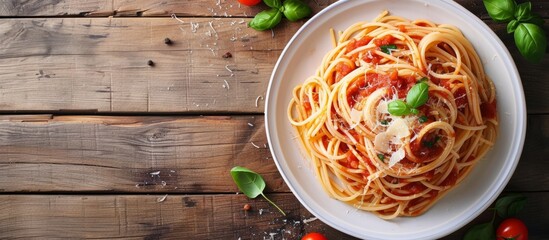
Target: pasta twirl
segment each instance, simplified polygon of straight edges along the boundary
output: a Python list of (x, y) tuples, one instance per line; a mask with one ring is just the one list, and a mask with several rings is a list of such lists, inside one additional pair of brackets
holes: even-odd
[[(416, 216), (425, 212), (446, 193), (462, 181), (493, 145), (498, 132), (498, 124), (494, 85), (485, 74), (479, 58), (471, 44), (456, 27), (423, 20), (412, 21), (384, 12), (371, 22), (358, 22), (339, 34), (339, 39), (333, 38), (335, 47), (327, 53), (315, 74), (294, 88), (288, 109), (288, 119), (295, 128), (316, 172), (316, 176), (324, 189), (331, 197), (348, 203), (359, 209), (372, 212), (385, 220), (401, 216)], [(389, 113), (388, 105), (398, 99), (405, 100), (410, 89), (420, 80), (428, 84), (428, 100), (413, 113), (397, 116)]]

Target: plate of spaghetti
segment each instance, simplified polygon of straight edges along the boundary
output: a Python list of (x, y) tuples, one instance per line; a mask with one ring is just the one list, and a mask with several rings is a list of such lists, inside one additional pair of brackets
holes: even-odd
[(526, 124), (526, 110), (523, 90), (516, 66), (503, 43), (484, 23), (457, 3), (448, 0), (370, 1), (340, 1), (323, 10), (304, 25), (285, 48), (273, 70), (266, 99), (266, 126), (269, 145), (279, 171), (294, 194), (309, 211), (330, 226), (356, 237), (372, 239), (430, 239), (444, 236), (462, 227), (487, 208), (503, 190), (518, 163), (524, 140)]

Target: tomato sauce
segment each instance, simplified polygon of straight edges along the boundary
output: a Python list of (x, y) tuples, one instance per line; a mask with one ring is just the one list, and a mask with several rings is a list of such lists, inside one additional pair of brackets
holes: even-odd
[(350, 52), (359, 47), (367, 45), (373, 38), (368, 36), (365, 36), (358, 40), (354, 39), (354, 38), (350, 40), (346, 47), (346, 53)]
[(375, 45), (379, 47), (385, 45), (393, 44), (395, 42), (395, 38), (391, 35), (387, 35), (381, 38), (377, 38), (373, 40)]
[(451, 172), (447, 177), (441, 184), (443, 186), (454, 186), (457, 182), (459, 175), (457, 168), (453, 168)]
[(335, 77), (334, 75), (335, 82), (339, 82), (340, 80), (351, 72), (356, 68), (353, 64), (353, 66), (350, 66), (342, 62), (341, 62), (337, 64), (335, 68)]
[(412, 152), (418, 159), (419, 163), (425, 162), (429, 161), (438, 156), (442, 153), (443, 149), (442, 147), (436, 145), (437, 137), (435, 134), (429, 134), (423, 138), (421, 142), (416, 140), (410, 143), (410, 147)]
[(466, 108), (468, 105), (468, 101), (466, 93), (466, 90), (463, 88), (458, 88), (454, 93), (454, 97), (456, 105), (459, 108)]
[(496, 100), (491, 101), (493, 102), (487, 103), (482, 103), (480, 107), (481, 109), (481, 113), (483, 117), (483, 118), (492, 119), (496, 119), (497, 114), (496, 107)]
[(405, 98), (406, 94), (415, 83), (416, 79), (412, 76), (406, 77), (402, 77), (398, 76), (398, 72), (394, 71), (387, 74), (368, 73), (363, 77), (359, 78), (349, 85), (347, 89), (347, 101), (352, 108), (354, 105), (365, 97), (368, 96), (376, 90), (383, 87), (387, 87), (392, 86), (388, 90), (388, 94), (391, 95), (395, 93), (395, 89), (398, 92), (399, 98)]

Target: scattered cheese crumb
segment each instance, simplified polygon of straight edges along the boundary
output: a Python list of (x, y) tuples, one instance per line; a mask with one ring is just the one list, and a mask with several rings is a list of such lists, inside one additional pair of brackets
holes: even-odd
[(317, 217), (311, 217), (313, 218), (305, 219), (304, 218), (303, 223), (308, 224), (310, 222), (312, 222), (318, 219)]
[(185, 23), (185, 22), (177, 17), (176, 14), (172, 14), (171, 16), (174, 20), (175, 19), (181, 23)]
[(155, 171), (157, 172), (151, 172), (150, 175), (153, 176), (158, 176), (160, 173), (160, 171)]
[(259, 105), (258, 106), (259, 102), (258, 104), (259, 100), (262, 100), (263, 98), (261, 95), (257, 97), (255, 101), (255, 105), (256, 109)]
[(159, 203), (165, 201), (168, 195), (167, 193), (165, 196), (164, 194), (164, 196), (157, 199), (157, 203), (158, 201)]
[(250, 143), (254, 146), (254, 147), (259, 149), (260, 147), (253, 142)]

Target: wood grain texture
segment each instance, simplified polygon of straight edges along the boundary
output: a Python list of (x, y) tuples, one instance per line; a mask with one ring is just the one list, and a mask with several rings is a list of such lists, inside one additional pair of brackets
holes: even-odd
[[(258, 32), (245, 26), (247, 19), (239, 18), (180, 18), (182, 22), (169, 18), (35, 18), (29, 19), (8, 19), (0, 22), (0, 31), (5, 37), (0, 42), (0, 111), (35, 111), (58, 112), (64, 110), (103, 112), (178, 112), (201, 113), (231, 112), (262, 113), (264, 109), (264, 98), (272, 69), (283, 48), (302, 23), (284, 23), (272, 32)], [(515, 48), (510, 48), (522, 76), (526, 94), (529, 113), (549, 113), (549, 101), (545, 101), (543, 93), (548, 90), (543, 69), (549, 62), (549, 57), (545, 57), (540, 64), (532, 64), (524, 61)], [(504, 24), (489, 22), (490, 25), (508, 46), (513, 46), (513, 38), (506, 33)], [(173, 40), (173, 45), (163, 44), (166, 36)], [(231, 52), (232, 58), (222, 58), (226, 52)], [(149, 60), (155, 62), (153, 67), (146, 65)]]
[(231, 168), (238, 165), (245, 166), (261, 173), (268, 183), (268, 191), (289, 192), (273, 163), (267, 144), (263, 116), (259, 116), (207, 117), (119, 117), (67, 116), (55, 117), (41, 121), (24, 116), (23, 120), (13, 119), (6, 121), (0, 121), (0, 175), (3, 179), (0, 183), (0, 192), (75, 192), (79, 191), (94, 192), (183, 192), (189, 193), (206, 192), (236, 192), (237, 189), (228, 173)]
[[(196, 193), (237, 192), (228, 172), (231, 168), (238, 165), (250, 168), (263, 175), (271, 192), (289, 192), (277, 170), (267, 146), (263, 115), (223, 117), (156, 117), (60, 116), (49, 119), (47, 115), (34, 117), (25, 116), (21, 119), (5, 116), (6, 121), (0, 121), (0, 177), (0, 192), (103, 192)], [(549, 191), (549, 178), (546, 173), (549, 163), (544, 160), (549, 153), (549, 115), (534, 116), (529, 118), (525, 149), (516, 173), (506, 189), (510, 191)]]
[[(117, 19), (99, 18), (52, 19), (11, 19), (0, 22), (0, 32), (8, 36), (1, 39), (0, 56), (0, 110), (7, 111), (19, 110), (30, 111), (88, 110), (103, 112), (263, 112), (263, 100), (271, 72), (281, 50), (300, 25), (299, 23), (285, 24), (273, 32), (259, 32), (245, 27), (245, 19), (206, 19), (202, 18), (182, 19), (185, 23), (169, 18)], [(173, 45), (163, 44), (166, 36), (173, 40)], [(226, 52), (230, 52), (233, 58), (222, 58)], [(155, 62), (153, 67), (146, 65), (149, 60)]]
[[(0, 15), (5, 17), (14, 16), (89, 16), (97, 17), (114, 16), (132, 17), (145, 16), (169, 16), (173, 14), (186, 17), (252, 17), (260, 11), (267, 9), (267, 6), (262, 4), (254, 7), (249, 7), (240, 4), (235, 0), (173, 0), (169, 1), (161, 0), (94, 0), (90, 1), (80, 0), (28, 0), (24, 1), (16, 0), (5, 0), (0, 3)], [(318, 12), (338, 0), (303, 0), (313, 9), (313, 13)]]
[[(5, 0), (0, 3), (0, 16), (8, 17), (9, 16), (95, 16), (99, 17), (108, 16), (130, 16), (134, 17), (145, 16), (169, 16), (173, 14), (186, 17), (192, 16), (225, 17), (250, 17), (267, 8), (265, 5), (256, 6), (251, 8), (243, 5), (239, 5), (236, 0), (220, 0), (212, 3), (210, 0), (195, 0), (191, 1), (183, 0), (173, 0), (169, 1), (161, 0), (94, 0), (90, 1), (80, 0), (28, 0), (24, 1), (16, 0)], [(490, 19), (481, 1), (473, 0), (455, 0), (460, 4), (476, 15), (484, 19)], [(549, 1), (545, 0), (538, 0), (532, 5), (533, 11), (545, 18), (549, 17)], [(304, 0), (313, 10), (316, 13), (338, 0)]]
[(23, 16), (83, 16), (90, 13), (105, 12), (112, 12), (113, 0), (4, 0), (0, 2), (0, 17)]
[[(331, 228), (316, 218), (299, 203), (291, 193), (269, 195), (288, 215), (283, 216), (264, 199), (251, 200), (242, 195), (178, 195), (174, 194), (126, 195), (0, 195), (0, 231), (4, 238), (66, 238), (113, 239), (117, 238), (136, 239), (297, 239), (309, 232), (322, 232), (330, 239), (356, 239)], [(548, 215), (536, 213), (549, 211), (545, 206), (549, 198), (549, 193), (527, 193), (528, 203), (518, 216), (525, 219), (531, 239), (545, 239), (549, 236), (546, 230), (546, 224), (549, 220)], [(475, 220), (461, 229), (442, 239), (462, 239), (463, 235), (472, 225), (490, 221), (492, 212), (488, 210)], [(242, 211), (244, 204), (251, 204), (251, 211)], [(536, 207), (541, 205), (544, 209)]]

